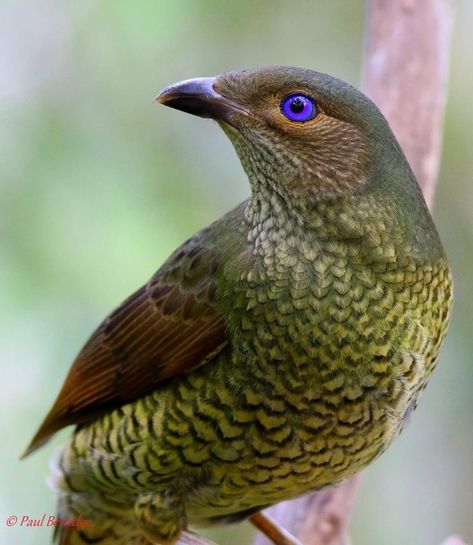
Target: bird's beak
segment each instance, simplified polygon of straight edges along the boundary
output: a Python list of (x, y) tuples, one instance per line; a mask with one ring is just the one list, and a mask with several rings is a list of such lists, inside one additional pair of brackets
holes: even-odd
[(235, 117), (239, 115), (248, 115), (248, 111), (241, 106), (216, 92), (214, 88), (216, 78), (209, 77), (207, 78), (198, 78), (181, 81), (164, 88), (156, 97), (155, 101), (167, 106), (202, 117), (211, 118), (218, 121), (224, 121), (234, 126)]

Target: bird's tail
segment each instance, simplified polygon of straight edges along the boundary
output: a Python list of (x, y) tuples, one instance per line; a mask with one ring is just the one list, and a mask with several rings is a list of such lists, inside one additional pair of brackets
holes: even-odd
[(84, 519), (76, 525), (62, 525), (56, 527), (54, 535), (54, 542), (58, 545), (89, 545), (93, 543), (97, 545), (154, 545), (137, 528), (123, 523), (115, 519), (109, 520), (104, 523), (98, 524)]
[[(76, 528), (68, 527), (60, 527), (55, 533), (55, 543), (57, 540), (58, 545), (88, 545), (92, 544), (99, 545), (159, 545), (157, 541), (152, 541), (139, 531), (131, 531), (131, 527), (118, 523), (120, 522), (115, 520), (116, 524), (109, 522), (106, 528), (84, 529), (80, 530)], [(177, 541), (174, 540), (162, 543), (177, 545), (215, 545), (214, 542), (196, 533), (189, 531), (182, 531)]]

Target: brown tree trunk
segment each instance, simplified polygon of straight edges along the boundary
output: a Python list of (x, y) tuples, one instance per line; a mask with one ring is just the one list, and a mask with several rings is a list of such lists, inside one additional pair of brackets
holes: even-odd
[[(387, 118), (401, 145), (423, 191), (427, 202), (431, 207), (433, 198), (439, 162), (448, 68), (448, 46), (451, 24), (451, 14), (446, 0), (367, 0), (367, 19), (362, 80), (362, 89), (378, 106)], [(349, 540), (347, 532), (360, 476), (355, 476), (338, 487), (329, 489), (298, 499), (269, 508), (266, 512), (306, 545), (348, 545)], [(269, 545), (268, 540), (260, 534), (256, 537), (255, 545)], [(451, 541), (459, 545), (462, 541)]]
[(362, 78), (362, 89), (377, 105), (388, 120), (421, 186), (428, 205), (432, 204), (439, 164), (444, 112), (447, 94), (449, 37), (452, 19), (449, 6), (445, 0), (368, 0), (366, 39)]

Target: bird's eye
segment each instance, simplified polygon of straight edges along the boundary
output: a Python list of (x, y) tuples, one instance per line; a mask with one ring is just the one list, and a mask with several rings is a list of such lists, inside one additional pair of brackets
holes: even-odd
[(299, 122), (305, 122), (315, 117), (317, 112), (315, 103), (313, 99), (303, 94), (298, 93), (290, 95), (284, 98), (281, 103), (281, 111), (289, 120)]

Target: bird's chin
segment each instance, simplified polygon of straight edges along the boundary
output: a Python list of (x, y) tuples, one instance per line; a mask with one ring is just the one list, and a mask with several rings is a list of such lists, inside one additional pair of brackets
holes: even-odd
[(218, 123), (222, 129), (228, 136), (235, 135), (235, 136), (240, 134), (240, 129), (242, 125), (241, 121), (239, 121), (236, 117), (230, 117), (224, 120), (218, 120)]
[(229, 121), (225, 120), (218, 120), (219, 125), (223, 131), (234, 145), (245, 140), (244, 136), (242, 133), (243, 123), (238, 123), (238, 120), (234, 119)]

